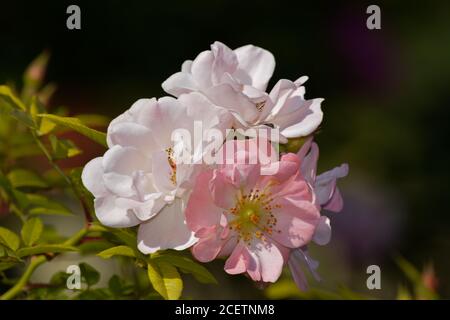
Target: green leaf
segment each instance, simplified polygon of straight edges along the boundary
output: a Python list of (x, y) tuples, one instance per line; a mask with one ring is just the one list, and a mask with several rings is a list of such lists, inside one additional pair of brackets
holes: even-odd
[(79, 265), (81, 273), (82, 279), (83, 277), (85, 281), (88, 286), (91, 286), (97, 283), (100, 279), (100, 273), (94, 268), (88, 264), (86, 263), (80, 263)]
[(40, 114), (45, 113), (46, 110), (45, 107), (36, 96), (33, 96), (31, 100), (30, 107), (30, 113), (32, 117), (35, 121), (37, 120), (36, 118), (37, 114)]
[(45, 135), (49, 133), (55, 129), (57, 125), (53, 122), (52, 121), (45, 118), (41, 118), (40, 127), (39, 125), (38, 135), (41, 136)]
[(94, 239), (96, 240), (83, 242), (83, 243), (77, 246), (79, 250), (82, 255), (97, 254), (97, 253), (105, 250), (110, 248), (114, 246), (115, 245), (109, 242), (110, 241), (102, 240), (98, 240)]
[(111, 292), (115, 296), (121, 296), (123, 293), (123, 289), (124, 285), (122, 281), (117, 275), (113, 275), (108, 282), (108, 287)]
[(16, 169), (9, 172), (7, 176), (13, 188), (28, 187), (47, 188), (48, 184), (40, 176), (33, 172), (28, 170), (22, 169)]
[(16, 159), (20, 158), (36, 156), (41, 155), (42, 151), (37, 145), (29, 144), (27, 145), (22, 145), (16, 146), (11, 150), (9, 152), (10, 157)]
[(402, 257), (401, 256), (397, 256), (396, 258), (395, 256), (395, 261), (400, 268), (411, 282), (416, 283), (421, 281), (421, 275), (419, 271), (408, 261)]
[(3, 227), (0, 227), (0, 243), (6, 246), (12, 250), (17, 251), (20, 245), (20, 240), (18, 236), (13, 232)]
[(80, 114), (76, 116), (82, 123), (90, 127), (103, 127), (108, 126), (111, 120), (107, 117), (102, 115), (94, 114)]
[(1, 272), (15, 266), (16, 265), (22, 261), (18, 259), (13, 257), (6, 257), (0, 259), (0, 272)]
[(106, 141), (106, 134), (102, 132), (92, 129), (84, 125), (78, 118), (72, 117), (62, 117), (50, 114), (39, 114), (38, 116), (51, 121), (58, 125), (69, 128), (81, 134), (102, 145), (106, 147), (107, 146)]
[(0, 87), (0, 105), (6, 105), (12, 108), (14, 108), (19, 109), (26, 112), (26, 108), (19, 98), (17, 98), (10, 88), (8, 86), (2, 85)]
[(41, 235), (43, 230), (43, 224), (41, 220), (38, 218), (34, 217), (26, 221), (22, 228), (21, 233), (22, 239), (25, 245), (30, 246), (34, 245), (40, 238)]
[(58, 204), (57, 203), (58, 207), (54, 208), (48, 207), (36, 207), (29, 210), (29, 214), (32, 215), (54, 215), (69, 216), (73, 215), (67, 208), (62, 209), (60, 208), (64, 208)]
[(32, 247), (28, 247), (22, 248), (17, 251), (17, 255), (22, 258), (22, 257), (41, 254), (52, 253), (59, 253), (71, 251), (75, 251), (79, 250), (76, 247), (59, 244), (44, 244), (42, 245), (37, 245)]
[(100, 257), (106, 259), (119, 255), (119, 256), (136, 257), (133, 249), (129, 247), (124, 245), (120, 245), (112, 248), (107, 249), (97, 254)]
[(281, 152), (292, 153), (297, 153), (304, 144), (307, 141), (308, 137), (301, 137), (299, 138), (292, 138), (287, 140), (289, 141), (285, 144), (279, 144), (280, 150)]
[(50, 225), (46, 225), (41, 236), (40, 240), (42, 243), (55, 244), (63, 242), (66, 238), (59, 234), (57, 230), (54, 226)]
[(71, 211), (63, 205), (55, 201), (51, 200), (44, 196), (35, 194), (26, 194), (27, 199), (29, 208), (28, 213), (31, 215), (57, 215), (68, 216), (73, 215)]
[(151, 259), (157, 261), (162, 261), (174, 265), (180, 269), (184, 273), (192, 274), (199, 282), (207, 284), (212, 283), (217, 285), (217, 281), (213, 275), (203, 266), (187, 257), (174, 255), (175, 254), (162, 254)]
[(178, 272), (175, 267), (167, 263), (163, 262), (155, 263), (157, 262), (148, 261), (148, 267), (147, 271), (149, 279), (152, 284), (154, 288), (164, 299), (169, 300), (177, 300), (181, 295), (183, 287), (183, 283), (181, 278)]
[(70, 275), (70, 274), (63, 271), (59, 271), (54, 274), (53, 275), (50, 280), (50, 284), (60, 287), (64, 286), (65, 288), (67, 281), (67, 280)]
[(50, 141), (52, 149), (53, 157), (56, 159), (63, 159), (72, 157), (81, 154), (82, 152), (72, 141), (65, 139), (59, 139), (54, 135), (50, 135)]
[(28, 126), (29, 127), (34, 128), (35, 124), (31, 116), (27, 113), (27, 109), (20, 99), (15, 96), (11, 89), (7, 86), (2, 85), (0, 88), (0, 115), (5, 114), (12, 117)]

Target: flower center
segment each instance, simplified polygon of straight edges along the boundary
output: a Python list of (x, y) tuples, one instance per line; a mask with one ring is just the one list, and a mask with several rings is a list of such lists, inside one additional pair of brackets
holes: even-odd
[(171, 168), (171, 172), (170, 179), (172, 183), (172, 184), (176, 186), (177, 181), (176, 180), (176, 163), (174, 159), (174, 153), (172, 148), (170, 147), (166, 149), (165, 150), (167, 154), (167, 160)]
[(259, 102), (255, 104), (256, 109), (260, 112), (262, 112), (263, 109), (265, 105), (266, 101), (261, 101), (263, 102)]
[(272, 211), (275, 208), (281, 208), (281, 206), (277, 204), (272, 204), (273, 200), (269, 191), (268, 193), (267, 188), (265, 190), (253, 189), (247, 194), (239, 195), (235, 206), (224, 213), (229, 217), (229, 229), (236, 231), (239, 237), (248, 244), (255, 238), (266, 241), (266, 235), (271, 235), (275, 232), (281, 232), (276, 229), (277, 220)]

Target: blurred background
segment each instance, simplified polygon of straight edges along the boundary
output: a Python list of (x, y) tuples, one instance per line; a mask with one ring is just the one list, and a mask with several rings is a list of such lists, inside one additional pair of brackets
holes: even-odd
[[(335, 291), (343, 287), (366, 296), (391, 299), (397, 296), (399, 285), (408, 285), (405, 275), (394, 260), (400, 254), (421, 271), (426, 270), (424, 277), (436, 288), (441, 298), (450, 298), (450, 214), (446, 202), (450, 195), (450, 146), (448, 133), (450, 93), (450, 3), (446, 1), (412, 3), (401, 1), (377, 2), (381, 9), (381, 30), (368, 30), (366, 8), (373, 3), (362, 1), (331, 2), (327, 1), (234, 1), (199, 0), (191, 1), (2, 1), (0, 19), (0, 83), (20, 83), (22, 74), (28, 63), (46, 48), (52, 54), (46, 79), (57, 84), (57, 90), (50, 103), (51, 108), (66, 106), (71, 114), (98, 113), (112, 118), (123, 112), (138, 98), (165, 95), (159, 84), (179, 69), (184, 60), (193, 58), (217, 39), (232, 48), (248, 44), (260, 46), (274, 53), (277, 65), (270, 87), (280, 78), (295, 79), (303, 75), (310, 76), (306, 88), (306, 98), (323, 97), (324, 121), (317, 139), (322, 151), (318, 168), (323, 171), (345, 162), (350, 164), (350, 175), (339, 183), (346, 207), (340, 214), (330, 214), (333, 230), (332, 242), (325, 247), (311, 246), (311, 255), (320, 261), (319, 272), (323, 279), (320, 283), (309, 281), (312, 287)], [(187, 279), (185, 296), (189, 298), (236, 298), (295, 297), (288, 279), (272, 289), (264, 291), (242, 276), (228, 276), (222, 271), (223, 260), (208, 265), (218, 279), (221, 287), (201, 285)], [(85, 152), (67, 162), (67, 166), (81, 166), (105, 150), (79, 138), (78, 142)], [(367, 290), (367, 267), (373, 264), (379, 265), (382, 273), (382, 290)], [(72, 3), (81, 7), (81, 30), (66, 29), (66, 9)], [(70, 233), (82, 225), (82, 216), (54, 221)], [(57, 260), (39, 269), (35, 277), (48, 278), (49, 268), (65, 269), (69, 262)], [(92, 263), (112, 273), (118, 268), (96, 258), (89, 258)], [(0, 217), (0, 224), (9, 224), (8, 217)]]

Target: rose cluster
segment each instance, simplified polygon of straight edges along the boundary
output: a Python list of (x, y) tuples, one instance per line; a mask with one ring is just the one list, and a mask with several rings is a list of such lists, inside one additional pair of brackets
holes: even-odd
[[(321, 99), (304, 99), (306, 76), (294, 81), (282, 79), (275, 84), (270, 92), (265, 91), (275, 67), (274, 55), (263, 49), (250, 44), (233, 50), (216, 41), (209, 50), (201, 52), (194, 60), (186, 60), (179, 71), (162, 83), (163, 89), (174, 97), (139, 99), (130, 108), (110, 123), (107, 134), (108, 149), (103, 156), (93, 159), (85, 166), (82, 176), (83, 183), (95, 198), (95, 209), (98, 220), (106, 226), (121, 228), (138, 226), (138, 248), (144, 255), (167, 249), (182, 250), (190, 248), (194, 257), (201, 262), (207, 262), (225, 256), (225, 271), (230, 274), (246, 273), (253, 280), (259, 282), (275, 282), (280, 276), (283, 266), (289, 266), (294, 279), (300, 288), (307, 288), (302, 266), (306, 266), (317, 277), (316, 269), (319, 264), (308, 256), (307, 247), (311, 241), (323, 246), (329, 242), (331, 235), (330, 220), (321, 213), (321, 208), (337, 212), (342, 209), (343, 201), (336, 185), (337, 179), (347, 175), (349, 167), (345, 164), (319, 175), (316, 172), (319, 150), (312, 138), (322, 120)], [(287, 153), (283, 147), (293, 139), (302, 142), (298, 153)]]

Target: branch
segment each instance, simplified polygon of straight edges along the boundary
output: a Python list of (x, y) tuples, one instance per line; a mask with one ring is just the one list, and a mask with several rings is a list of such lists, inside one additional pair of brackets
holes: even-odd
[[(15, 285), (2, 295), (0, 296), (0, 300), (9, 300), (17, 296), (23, 289), (27, 284), (31, 276), (36, 269), (38, 267), (44, 263), (48, 261), (49, 257), (45, 255), (40, 255), (38, 256), (32, 257), (30, 263), (21, 277)], [(68, 239), (63, 243), (66, 245), (74, 245), (80, 241), (90, 230), (83, 228)]]
[(47, 261), (47, 257), (43, 255), (35, 257), (31, 257), (31, 261), (24, 273), (15, 285), (6, 292), (1, 296), (0, 295), (0, 300), (9, 300), (13, 298), (21, 292), (23, 288), (27, 283), (29, 279), (37, 267), (41, 265)]

